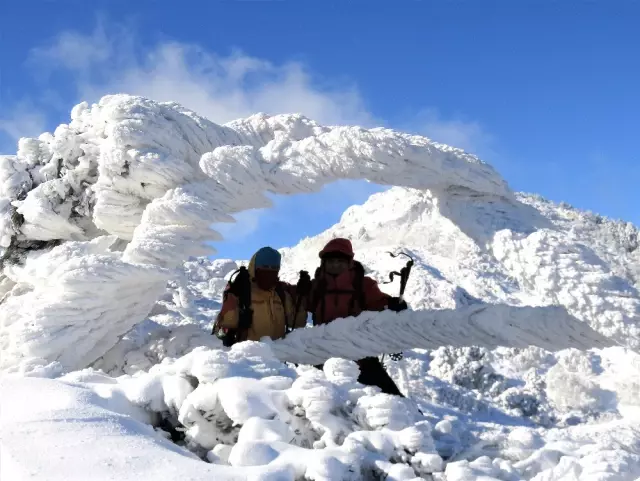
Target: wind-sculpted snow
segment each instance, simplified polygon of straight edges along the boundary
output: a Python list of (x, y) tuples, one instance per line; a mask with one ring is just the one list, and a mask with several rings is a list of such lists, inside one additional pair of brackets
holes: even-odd
[(26, 372), (39, 364), (58, 363), (58, 367), (85, 366), (95, 359), (95, 354), (104, 352), (113, 346), (121, 335), (131, 329), (132, 319), (142, 319), (148, 314), (157, 299), (157, 293), (165, 288), (168, 271), (152, 265), (123, 263), (120, 253), (109, 250), (116, 237), (98, 237), (91, 242), (68, 242), (49, 251), (30, 253), (23, 267), (9, 266), (4, 270), (16, 284), (11, 294), (4, 300), (0, 314), (0, 323), (2, 327), (0, 368)]
[(272, 347), (275, 356), (284, 361), (315, 365), (335, 356), (355, 360), (370, 356), (401, 351), (411, 344), (414, 348), (433, 349), (442, 346), (481, 346), (491, 348), (501, 346), (522, 347), (535, 346), (554, 351), (571, 347), (581, 349), (609, 346), (613, 344), (609, 339), (567, 315), (565, 309), (554, 307), (522, 307), (480, 304), (452, 309), (395, 313), (389, 311), (382, 313), (365, 313), (356, 318), (349, 318), (330, 324), (293, 332), (286, 339), (275, 341)]
[(101, 231), (132, 241), (125, 255), (132, 261), (154, 259), (175, 267), (189, 256), (201, 254), (200, 243), (217, 237), (207, 229), (211, 223), (232, 221), (228, 214), (251, 208), (269, 206), (265, 191), (286, 194), (318, 191), (325, 183), (344, 178), (366, 178), (375, 182), (426, 188), (464, 187), (472, 191), (512, 197), (503, 179), (492, 168), (460, 150), (434, 143), (425, 138), (383, 129), (367, 130), (355, 127), (324, 127), (299, 115), (255, 116), (223, 126), (216, 125), (173, 103), (157, 103), (143, 98), (118, 95), (105, 97), (96, 105), (81, 104), (73, 108), (70, 125), (60, 125), (53, 134), (44, 134), (38, 139), (22, 139), (16, 156), (3, 156), (0, 172), (0, 196), (3, 200), (2, 247), (16, 246), (21, 240), (59, 240), (92, 238)]
[[(3, 157), (0, 175), (4, 260), (14, 260), (40, 246), (33, 241), (50, 242), (90, 239), (102, 234), (112, 234), (127, 242), (120, 257), (122, 276), (106, 274), (103, 279), (104, 292), (123, 292), (134, 282), (136, 291), (127, 311), (113, 308), (114, 298), (94, 295), (89, 309), (67, 309), (69, 295), (74, 299), (88, 298), (82, 282), (65, 285), (72, 293), (54, 297), (46, 284), (25, 285), (25, 279), (9, 293), (9, 306), (28, 305), (30, 309), (6, 308), (1, 338), (5, 351), (3, 368), (23, 361), (31, 355), (50, 362), (58, 361), (66, 368), (77, 368), (103, 354), (111, 342), (143, 319), (163, 291), (162, 276), (166, 282), (174, 269), (191, 256), (209, 252), (204, 241), (221, 239), (209, 226), (213, 223), (233, 221), (230, 215), (246, 209), (269, 206), (265, 191), (286, 194), (318, 191), (325, 183), (344, 178), (365, 178), (375, 182), (445, 190), (451, 187), (513, 198), (505, 183), (492, 168), (460, 150), (433, 143), (427, 139), (383, 129), (367, 130), (355, 127), (325, 128), (303, 117), (258, 115), (220, 127), (173, 103), (156, 103), (142, 98), (121, 95), (104, 97), (97, 105), (80, 104), (72, 110), (72, 122), (36, 139), (21, 139), (16, 157)], [(62, 345), (62, 339), (77, 340), (91, 332), (92, 340), (76, 343), (73, 353), (63, 354), (45, 345)], [(110, 312), (108, 334), (100, 332), (100, 339), (93, 339), (97, 324), (105, 324), (105, 312)], [(131, 275), (135, 269), (153, 269), (156, 273), (151, 281)], [(76, 278), (100, 274), (100, 268), (94, 265), (84, 273), (75, 272)], [(16, 281), (5, 272), (10, 282), (3, 280), (3, 290), (8, 291)], [(19, 342), (25, 335), (30, 342)], [(64, 319), (55, 316), (64, 311)]]
[(259, 125), (260, 135), (248, 136), (255, 143), (265, 137), (264, 127), (270, 126), (270, 141), (264, 145), (221, 146), (202, 156), (200, 169), (212, 180), (190, 184), (168, 193), (150, 204), (125, 253), (125, 259), (176, 266), (176, 259), (166, 254), (180, 250), (195, 256), (203, 253), (197, 249), (198, 239), (205, 239), (198, 230), (209, 223), (228, 220), (228, 214), (251, 208), (270, 207), (264, 192), (286, 194), (317, 192), (327, 183), (340, 179), (365, 179), (382, 184), (445, 189), (458, 185), (471, 191), (513, 197), (505, 183), (490, 167), (471, 155), (433, 143), (422, 137), (412, 136), (385, 129), (368, 130), (352, 127), (323, 128), (301, 117), (268, 119), (261, 115), (232, 125), (242, 131), (253, 131)]

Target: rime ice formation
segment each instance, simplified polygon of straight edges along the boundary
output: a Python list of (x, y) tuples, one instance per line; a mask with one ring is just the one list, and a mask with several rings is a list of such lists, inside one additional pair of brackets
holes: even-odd
[(343, 357), (355, 360), (370, 356), (401, 351), (408, 345), (424, 349), (433, 349), (443, 346), (463, 347), (473, 345), (491, 348), (502, 346), (521, 347), (537, 346), (553, 351), (571, 347), (587, 348), (612, 346), (612, 342), (569, 316), (560, 308), (537, 308), (479, 304), (455, 309), (396, 313), (366, 313), (356, 318), (345, 319), (341, 322), (293, 332), (286, 339), (275, 341), (272, 347), (275, 356), (284, 361), (314, 365), (319, 364), (339, 353)]
[[(2, 329), (3, 369), (23, 370), (55, 361), (67, 369), (82, 367), (101, 356), (150, 311), (172, 275), (186, 258), (206, 252), (205, 240), (219, 238), (209, 225), (233, 220), (230, 216), (244, 209), (267, 206), (266, 191), (288, 194), (317, 191), (326, 183), (339, 178), (366, 178), (375, 182), (423, 188), (421, 203), (430, 205), (434, 225), (415, 227), (433, 240), (440, 231), (450, 235), (455, 252), (470, 256), (461, 271), (482, 262), (497, 275), (488, 277), (491, 284), (478, 297), (511, 304), (535, 305), (544, 296), (544, 304), (563, 304), (570, 313), (620, 343), (638, 346), (638, 293), (627, 280), (614, 276), (591, 250), (555, 230), (553, 224), (536, 209), (518, 201), (495, 171), (472, 155), (428, 140), (384, 129), (367, 130), (355, 127), (326, 128), (298, 115), (255, 116), (223, 126), (216, 125), (177, 105), (121, 95), (105, 97), (96, 105), (81, 104), (73, 109), (70, 123), (36, 139), (22, 139), (16, 156), (3, 157), (1, 166), (2, 241), (4, 249)], [(109, 298), (92, 295), (97, 278), (106, 291), (131, 294), (120, 309)], [(27, 264), (57, 262), (55, 269), (33, 277)], [(400, 228), (397, 235), (412, 227), (411, 212), (394, 203), (409, 227)], [(45, 254), (41, 248), (72, 240), (80, 244), (62, 245)], [(29, 257), (24, 265), (14, 265), (11, 261), (21, 255)], [(393, 210), (375, 217), (395, 220)], [(62, 295), (53, 294), (51, 283), (55, 279)], [(74, 342), (75, 350), (64, 352), (62, 346)], [(88, 252), (83, 243), (97, 238)], [(368, 206), (384, 213), (384, 206)]]
[[(141, 268), (155, 270), (153, 280), (139, 282), (128, 313), (115, 314), (111, 298), (94, 297), (91, 310), (67, 310), (68, 300), (51, 294), (47, 284), (31, 282), (10, 268), (4, 270), (3, 290), (13, 289), (5, 300), (0, 320), (2, 327), (3, 369), (32, 365), (35, 359), (59, 363), (66, 368), (81, 368), (91, 357), (98, 358), (113, 341), (128, 331), (149, 312), (164, 288), (160, 279), (169, 280), (172, 271), (190, 256), (206, 253), (204, 241), (219, 238), (208, 228), (212, 223), (232, 221), (230, 215), (245, 209), (268, 206), (264, 191), (288, 194), (317, 191), (328, 182), (342, 178), (365, 178), (377, 182), (423, 188), (457, 189), (515, 200), (501, 177), (488, 165), (457, 149), (433, 143), (427, 139), (384, 129), (367, 130), (355, 127), (323, 127), (303, 117), (258, 115), (220, 127), (173, 103), (157, 103), (143, 98), (120, 95), (104, 97), (97, 105), (80, 104), (73, 109), (70, 123), (36, 139), (22, 139), (16, 156), (3, 157), (1, 174), (1, 237), (7, 261), (34, 247), (33, 242), (87, 241), (98, 236), (113, 235), (122, 241), (114, 246), (100, 242), (101, 251), (88, 255), (69, 253), (66, 257), (55, 251), (68, 295), (75, 299), (92, 297), (91, 279), (99, 268), (74, 269), (74, 262), (96, 262), (92, 256), (118, 257), (124, 271)], [(77, 346), (73, 355), (59, 352), (57, 338), (79, 339), (94, 330), (96, 324), (109, 324)], [(108, 282), (113, 292), (127, 289), (127, 284), (114, 273)], [(73, 269), (73, 281), (67, 281), (66, 269)]]

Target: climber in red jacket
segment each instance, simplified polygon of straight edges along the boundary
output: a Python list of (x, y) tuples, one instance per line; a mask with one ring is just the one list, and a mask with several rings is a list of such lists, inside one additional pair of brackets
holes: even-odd
[[(359, 315), (362, 311), (381, 311), (388, 309), (398, 312), (408, 308), (405, 302), (381, 292), (376, 281), (364, 275), (364, 268), (359, 262), (355, 261), (352, 245), (348, 239), (336, 238), (329, 242), (320, 253), (321, 265), (316, 271), (307, 305), (307, 309), (312, 315), (314, 325), (327, 324), (339, 318)], [(389, 394), (402, 395), (377, 357), (368, 357), (358, 361), (361, 372), (358, 381), (367, 385), (376, 385)]]

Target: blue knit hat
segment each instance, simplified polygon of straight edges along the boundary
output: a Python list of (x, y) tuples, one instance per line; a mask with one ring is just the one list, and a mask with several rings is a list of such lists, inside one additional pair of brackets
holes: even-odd
[(269, 247), (263, 247), (256, 252), (255, 257), (255, 267), (258, 268), (262, 267), (271, 268), (275, 268), (279, 269), (281, 264), (281, 254), (273, 248)]

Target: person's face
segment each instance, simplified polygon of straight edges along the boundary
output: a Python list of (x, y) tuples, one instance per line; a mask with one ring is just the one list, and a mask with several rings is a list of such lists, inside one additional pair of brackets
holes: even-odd
[(269, 290), (276, 286), (278, 282), (279, 278), (279, 271), (275, 267), (271, 268), (265, 268), (261, 267), (255, 269), (255, 281), (259, 288), (265, 290)]
[(325, 271), (330, 275), (336, 276), (341, 274), (347, 270), (348, 270), (350, 262), (345, 258), (341, 258), (330, 258), (326, 259), (325, 264)]

